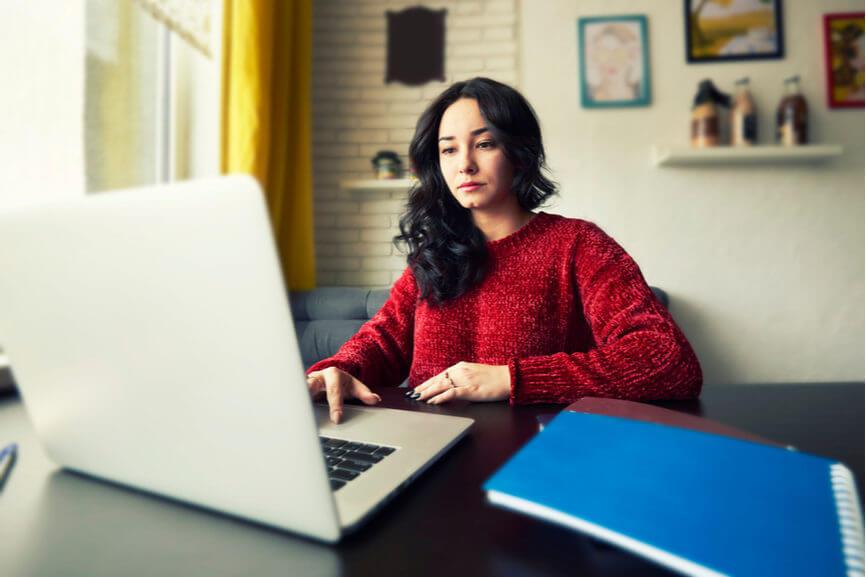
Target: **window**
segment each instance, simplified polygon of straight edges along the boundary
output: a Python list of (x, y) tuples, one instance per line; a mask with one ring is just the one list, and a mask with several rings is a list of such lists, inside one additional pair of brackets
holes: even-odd
[[(219, 174), (220, 76), (218, 50), (211, 50), (216, 55), (209, 58), (171, 31), (137, 2), (110, 0), (89, 0), (86, 4), (86, 65), (84, 125), (86, 190), (92, 192)], [(211, 30), (219, 30), (221, 2), (203, 3), (210, 11)], [(218, 34), (212, 34), (211, 46), (217, 46)]]

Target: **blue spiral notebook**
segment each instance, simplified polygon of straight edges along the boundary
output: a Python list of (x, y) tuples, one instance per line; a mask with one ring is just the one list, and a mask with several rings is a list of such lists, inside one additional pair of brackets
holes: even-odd
[(790, 450), (698, 431), (602, 415), (562, 412), (483, 485), (490, 503), (568, 526), (687, 575), (747, 577), (788, 576), (850, 576), (863, 574), (863, 521), (852, 472), (838, 462)]

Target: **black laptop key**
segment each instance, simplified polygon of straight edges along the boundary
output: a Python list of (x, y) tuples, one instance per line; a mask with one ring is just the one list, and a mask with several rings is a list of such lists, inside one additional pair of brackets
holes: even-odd
[(391, 447), (385, 447), (367, 443), (355, 442), (325, 437), (320, 437), (321, 445), (332, 490), (336, 491), (350, 481), (357, 478), (359, 474), (366, 471), (396, 450)]
[(341, 460), (338, 466), (342, 469), (345, 469), (357, 472), (363, 472), (369, 469), (373, 464), (368, 463), (346, 460)]
[(360, 452), (352, 451), (343, 456), (343, 458), (349, 460), (357, 462), (373, 463), (377, 463), (381, 461), (382, 457), (377, 455), (364, 453)]
[(334, 479), (349, 481), (355, 479), (360, 473), (344, 469), (338, 468), (329, 472), (329, 478)]

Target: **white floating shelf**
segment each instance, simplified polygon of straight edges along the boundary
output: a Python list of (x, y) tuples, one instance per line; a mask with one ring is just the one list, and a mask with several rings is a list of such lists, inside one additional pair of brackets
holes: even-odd
[(651, 148), (653, 165), (660, 166), (736, 165), (741, 164), (796, 164), (826, 161), (842, 155), (843, 147), (839, 145), (825, 145), (777, 146), (769, 145), (763, 146), (741, 147), (722, 146), (713, 148), (698, 149), (686, 147), (655, 145)]
[(413, 186), (416, 181), (411, 179), (370, 179), (366, 180), (353, 180), (343, 181), (339, 184), (343, 190), (363, 191), (384, 191), (407, 190)]

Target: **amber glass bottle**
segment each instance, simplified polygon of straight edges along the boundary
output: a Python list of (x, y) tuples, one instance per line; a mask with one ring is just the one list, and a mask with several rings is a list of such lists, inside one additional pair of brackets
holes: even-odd
[(808, 143), (808, 108), (806, 100), (801, 93), (798, 75), (785, 79), (785, 93), (778, 107), (777, 114), (777, 139), (780, 144), (787, 146), (802, 145)]

